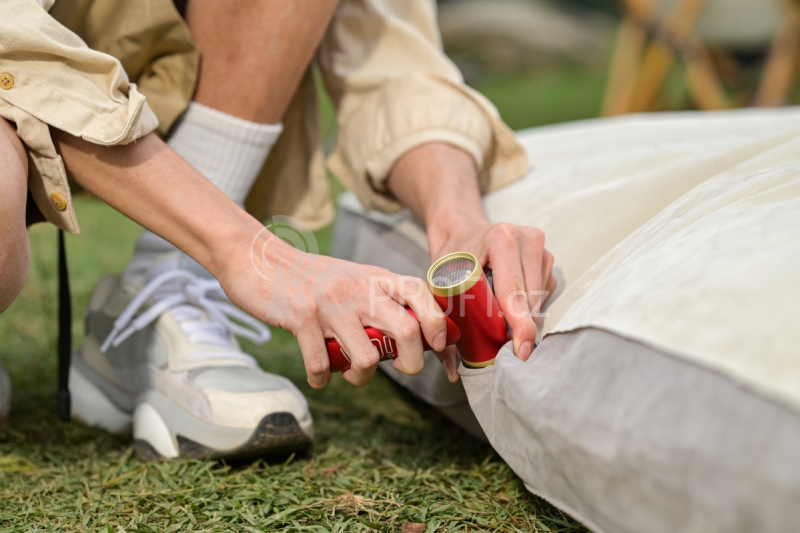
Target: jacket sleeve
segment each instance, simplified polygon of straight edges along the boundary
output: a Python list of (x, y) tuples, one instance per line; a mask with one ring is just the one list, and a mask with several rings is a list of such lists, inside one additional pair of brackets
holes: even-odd
[(320, 49), (319, 61), (327, 88), (337, 108), (339, 127), (337, 145), (329, 160), (329, 166), (344, 184), (355, 191), (368, 209), (378, 209), (389, 212), (398, 210), (401, 206), (387, 191), (385, 182), (396, 160), (411, 148), (430, 142), (445, 142), (462, 149), (471, 155), (479, 168), (481, 189), (484, 193), (521, 177), (527, 169), (527, 156), (492, 104), (480, 94), (466, 86), (458, 69), (444, 54), (436, 21), (436, 8), (433, 0), (342, 0)]
[(157, 119), (145, 102), (145, 98), (129, 80), (119, 62), (111, 56), (92, 50), (77, 36), (59, 24), (45, 11), (53, 2), (46, 0), (5, 0), (0, 3), (0, 74), (6, 82), (0, 85), (0, 116), (16, 124), (18, 135), (25, 145), (32, 163), (28, 185), (38, 206), (47, 219), (66, 230), (77, 234), (79, 230), (73, 210), (63, 165), (48, 131), (51, 126), (93, 143), (108, 146), (126, 144), (154, 130), (158, 125)]

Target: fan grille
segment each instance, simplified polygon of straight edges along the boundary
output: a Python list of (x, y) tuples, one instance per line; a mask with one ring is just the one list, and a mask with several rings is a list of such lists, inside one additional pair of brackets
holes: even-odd
[(475, 268), (475, 263), (468, 259), (462, 258), (458, 258), (447, 262), (437, 267), (432, 276), (431, 280), (434, 286), (442, 288), (451, 287), (460, 283), (469, 278)]

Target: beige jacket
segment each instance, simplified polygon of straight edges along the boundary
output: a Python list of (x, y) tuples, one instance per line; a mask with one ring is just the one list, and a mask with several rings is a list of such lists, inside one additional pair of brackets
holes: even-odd
[[(163, 137), (191, 99), (196, 80), (199, 57), (186, 26), (170, 0), (56, 0), (3, 0), (0, 4), (0, 116), (14, 122), (32, 163), (28, 185), (45, 218), (69, 232), (80, 233), (63, 165), (50, 137), (48, 125), (101, 145), (124, 145), (155, 129)], [(329, 159), (330, 170), (369, 207), (391, 212), (401, 206), (385, 191), (385, 179), (398, 157), (415, 146), (432, 141), (448, 142), (470, 153), (479, 167), (483, 192), (514, 181), (527, 170), (527, 156), (488, 100), (465, 86), (459, 72), (443, 54), (432, 0), (342, 0), (319, 50), (316, 62), (337, 108), (340, 129), (337, 146)], [(275, 214), (293, 215), (315, 229), (330, 223), (333, 215), (319, 137), (317, 98), (313, 72), (309, 69), (284, 118), (284, 132), (270, 155), (245, 205), (260, 220)]]

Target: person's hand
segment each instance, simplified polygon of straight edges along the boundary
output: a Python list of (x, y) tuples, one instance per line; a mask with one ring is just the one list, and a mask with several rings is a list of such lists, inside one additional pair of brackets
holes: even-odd
[[(352, 368), (342, 374), (353, 385), (364, 385), (372, 379), (379, 361), (379, 353), (364, 331), (364, 327), (373, 326), (396, 340), (399, 354), (393, 365), (400, 371), (412, 375), (420, 372), (425, 365), (420, 330), (431, 347), (441, 350), (445, 347), (446, 324), (441, 310), (421, 279), (395, 274), (381, 268), (361, 265), (297, 250), (264, 231), (253, 257), (245, 252), (232, 259), (219, 279), (223, 288), (234, 304), (253, 316), (275, 326), (291, 331), (297, 339), (303, 356), (309, 384), (315, 388), (323, 388), (330, 380), (329, 361), (324, 338), (336, 338), (350, 356)], [(419, 322), (404, 309), (406, 305), (415, 311)]]
[(463, 251), (474, 254), (483, 267), (492, 269), (495, 297), (513, 333), (514, 352), (522, 361), (527, 360), (533, 350), (542, 307), (556, 289), (557, 283), (552, 271), (555, 257), (545, 249), (545, 235), (540, 229), (503, 223), (492, 224), (480, 216), (470, 222), (467, 218), (450, 225), (450, 232), (429, 235), (432, 261), (450, 252)]
[[(540, 309), (556, 289), (556, 281), (552, 274), (554, 258), (544, 247), (545, 237), (542, 231), (535, 228), (508, 224), (490, 224), (482, 207), (477, 168), (472, 157), (460, 149), (445, 143), (430, 143), (411, 149), (396, 162), (387, 182), (388, 189), (401, 201), (410, 208), (426, 227), (431, 258), (435, 261), (445, 254), (458, 251), (470, 252), (477, 257), (483, 267), (492, 269), (495, 293), (499, 306), (512, 330), (515, 355), (526, 361), (534, 348)], [(437, 355), (444, 365), (450, 381), (458, 381), (455, 348), (450, 347)]]
[[(70, 174), (85, 188), (148, 229), (168, 240), (193, 258), (217, 279), (232, 302), (251, 315), (268, 323), (291, 331), (298, 338), (311, 386), (324, 387), (330, 379), (329, 362), (324, 337), (336, 338), (350, 355), (352, 368), (343, 374), (350, 383), (362, 385), (371, 380), (380, 356), (363, 329), (368, 326), (376, 327), (395, 339), (398, 349), (395, 368), (408, 374), (420, 373), (424, 364), (420, 328), (430, 346), (443, 349), (446, 341), (446, 323), (440, 309), (422, 280), (397, 275), (380, 268), (363, 266), (298, 251), (276, 237), (227, 197), (154, 134), (145, 135), (135, 143), (110, 148), (93, 144), (52, 127), (51, 134)], [(409, 316), (404, 304), (414, 310), (421, 323)]]

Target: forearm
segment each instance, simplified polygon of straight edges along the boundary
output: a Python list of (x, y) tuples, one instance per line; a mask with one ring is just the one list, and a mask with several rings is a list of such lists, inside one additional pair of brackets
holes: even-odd
[(252, 239), (262, 228), (261, 224), (240, 208), (152, 133), (129, 145), (113, 147), (99, 146), (54, 129), (53, 138), (69, 172), (78, 183), (122, 213), (176, 245), (218, 277), (224, 269), (224, 260), (249, 245)]
[(387, 182), (390, 192), (419, 218), (427, 229), (429, 245), (433, 255), (462, 228), (489, 225), (481, 201), (477, 171), (474, 161), (467, 153), (451, 145), (443, 143), (430, 143), (418, 147), (404, 154), (396, 163)]

